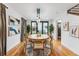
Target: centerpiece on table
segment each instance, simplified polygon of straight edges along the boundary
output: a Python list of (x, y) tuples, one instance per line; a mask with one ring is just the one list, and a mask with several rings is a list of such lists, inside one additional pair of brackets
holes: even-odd
[(39, 31), (37, 29), (37, 37), (40, 37), (41, 35)]

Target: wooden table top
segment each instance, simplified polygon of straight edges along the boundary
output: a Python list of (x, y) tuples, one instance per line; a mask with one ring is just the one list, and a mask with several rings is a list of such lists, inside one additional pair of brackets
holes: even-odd
[(34, 39), (32, 40), (37, 39), (44, 40), (49, 38), (49, 36), (45, 34), (42, 34), (38, 36), (37, 34), (33, 34), (28, 36), (29, 39)]

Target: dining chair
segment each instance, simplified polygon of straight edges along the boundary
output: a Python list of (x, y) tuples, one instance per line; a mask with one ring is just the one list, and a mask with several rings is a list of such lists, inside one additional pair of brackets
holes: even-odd
[(49, 39), (46, 40), (45, 44), (45, 48), (49, 49), (47, 51), (49, 52), (45, 53), (47, 52), (44, 53), (48, 55), (49, 54), (52, 52), (53, 44), (53, 39), (52, 41), (53, 37), (50, 35), (49, 34)]
[[(33, 54), (35, 55), (35, 53), (36, 53), (36, 55), (41, 56), (44, 55), (45, 40), (36, 40), (33, 42)], [(36, 52), (35, 52), (36, 51)]]
[(28, 38), (27, 39), (27, 46), (26, 47), (27, 51), (27, 55), (30, 55), (32, 52), (32, 44)]

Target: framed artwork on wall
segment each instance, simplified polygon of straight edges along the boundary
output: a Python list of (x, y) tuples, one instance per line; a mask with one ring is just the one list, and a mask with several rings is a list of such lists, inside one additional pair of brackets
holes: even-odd
[(69, 22), (64, 22), (63, 28), (65, 31), (69, 31)]
[(78, 38), (79, 38), (79, 26), (77, 25), (72, 25), (74, 26), (70, 26), (70, 32), (71, 36)]
[(20, 20), (16, 18), (12, 17), (14, 16), (9, 16), (8, 29), (8, 36), (12, 36), (20, 33), (21, 30), (20, 29), (21, 25), (20, 27)]

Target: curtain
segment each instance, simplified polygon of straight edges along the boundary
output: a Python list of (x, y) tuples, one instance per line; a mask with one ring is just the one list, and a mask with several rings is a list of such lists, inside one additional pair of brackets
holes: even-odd
[(0, 4), (0, 55), (6, 55), (6, 35), (7, 37), (6, 32), (6, 6), (1, 3)]

